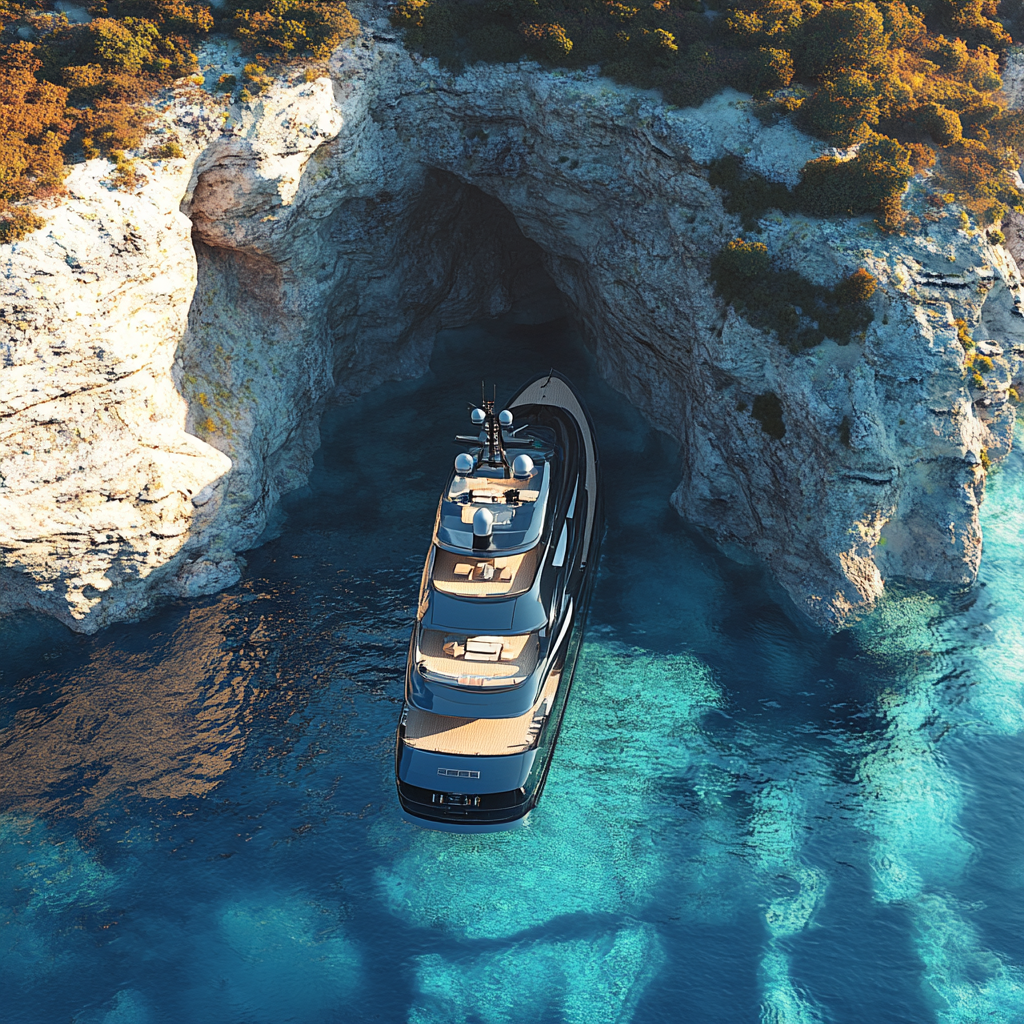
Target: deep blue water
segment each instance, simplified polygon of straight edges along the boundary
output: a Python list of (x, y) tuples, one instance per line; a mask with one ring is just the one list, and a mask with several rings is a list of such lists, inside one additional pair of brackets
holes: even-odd
[[(279, 536), (251, 553), (244, 582), (217, 597), (168, 605), (148, 620), (84, 638), (32, 617), (0, 622), (0, 1020), (5, 1024), (412, 1022), (416, 1024), (605, 1024), (609, 1022), (720, 1024), (1020, 1024), (1024, 1017), (1024, 464), (1016, 455), (989, 481), (982, 582), (968, 594), (897, 593), (861, 625), (828, 639), (798, 624), (763, 569), (730, 561), (676, 517), (666, 501), (678, 478), (676, 450), (605, 385), (563, 323), (531, 328), (503, 320), (443, 334), (425, 378), (386, 386), (324, 417), (322, 446), (308, 487), (284, 501)], [(526, 830), (478, 838), (425, 832), (401, 821), (392, 783), (393, 736), (418, 581), (440, 485), (483, 372), (504, 393), (553, 364), (582, 386), (597, 422), (607, 482), (607, 532), (587, 637), (545, 797)]]

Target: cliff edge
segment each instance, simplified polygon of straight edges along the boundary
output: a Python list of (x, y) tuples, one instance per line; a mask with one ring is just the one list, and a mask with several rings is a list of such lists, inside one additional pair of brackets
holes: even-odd
[[(436, 330), (505, 311), (541, 268), (561, 290), (609, 382), (682, 446), (682, 479), (671, 500), (685, 518), (764, 557), (798, 606), (824, 628), (835, 628), (881, 596), (886, 578), (970, 584), (982, 554), (978, 513), (987, 467), (1010, 449), (1024, 345), (1021, 280), (1014, 258), (932, 194), (927, 172), (914, 178), (903, 204), (922, 224), (913, 236), (884, 236), (867, 217), (840, 221), (769, 212), (760, 233), (777, 264), (825, 287), (864, 267), (877, 279), (871, 326), (844, 346), (829, 340), (795, 355), (716, 296), (710, 277), (711, 260), (741, 229), (708, 182), (708, 162), (730, 153), (767, 178), (791, 184), (821, 147), (786, 123), (761, 124), (744, 95), (727, 91), (697, 109), (674, 109), (653, 94), (614, 85), (592, 72), (548, 72), (533, 64), (474, 66), (456, 77), (404, 50), (380, 21), (374, 34), (336, 52), (322, 78), (279, 80), (250, 103), (231, 105), (194, 85), (164, 99), (159, 132), (183, 145), (184, 157), (149, 162), (134, 194), (115, 189), (105, 160), (76, 165), (46, 227), (1, 252), (4, 324), (0, 435), (0, 612), (34, 608), (85, 632), (144, 613), (158, 597), (210, 593), (238, 580), (242, 552), (257, 542), (277, 497), (306, 478), (324, 402), (425, 371)], [(237, 59), (229, 47), (212, 43), (202, 54), (210, 83)], [(987, 362), (983, 378), (964, 369), (970, 343)]]

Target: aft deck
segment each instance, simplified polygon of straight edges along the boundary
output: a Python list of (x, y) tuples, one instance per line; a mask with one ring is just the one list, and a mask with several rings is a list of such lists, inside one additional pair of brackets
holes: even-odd
[(434, 752), (467, 756), (500, 755), (522, 753), (532, 746), (552, 708), (560, 679), (560, 670), (550, 672), (535, 708), (520, 717), (505, 719), (465, 719), (438, 715), (409, 706), (405, 725), (405, 743), (417, 749)]

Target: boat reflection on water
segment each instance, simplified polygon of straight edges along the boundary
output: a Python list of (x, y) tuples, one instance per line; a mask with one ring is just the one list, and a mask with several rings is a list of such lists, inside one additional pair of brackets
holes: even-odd
[(432, 542), (421, 580), (416, 626), (410, 643), (405, 699), (396, 744), (396, 784), (403, 809), (418, 824), (449, 831), (497, 831), (521, 825), (541, 796), (566, 704), (584, 628), (602, 524), (598, 458), (592, 425), (580, 397), (566, 378), (552, 371), (527, 382), (500, 413), (486, 399), (471, 415), (480, 435), (457, 438), (468, 448), (458, 456), (440, 501)]

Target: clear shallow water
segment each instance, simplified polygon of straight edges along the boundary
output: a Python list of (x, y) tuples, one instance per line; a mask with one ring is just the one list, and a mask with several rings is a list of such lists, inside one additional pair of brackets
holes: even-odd
[[(6, 1024), (397, 1022), (420, 1024), (603, 1024), (607, 1022), (1017, 1024), (1024, 1019), (1024, 466), (1017, 456), (989, 482), (982, 584), (966, 596), (902, 594), (856, 628), (828, 640), (793, 625), (779, 593), (760, 569), (729, 562), (682, 523), (666, 504), (676, 480), (674, 450), (601, 381), (563, 326), (521, 327), (505, 321), (444, 334), (426, 378), (385, 387), (324, 419), (322, 447), (308, 488), (286, 499), (280, 536), (250, 554), (247, 578), (225, 595), (168, 606), (147, 621), (83, 638), (31, 617), (0, 624), (0, 1019)], [(400, 820), (392, 783), (392, 745), (415, 595), (439, 486), (484, 368), (503, 394), (553, 363), (582, 385), (598, 425), (608, 488), (608, 528), (586, 643), (544, 799), (525, 830), (480, 838), (427, 833)]]

